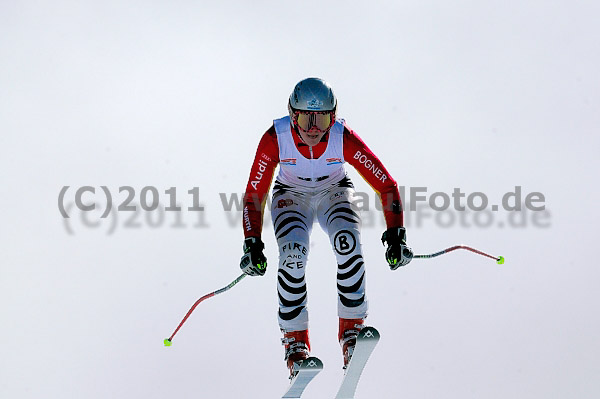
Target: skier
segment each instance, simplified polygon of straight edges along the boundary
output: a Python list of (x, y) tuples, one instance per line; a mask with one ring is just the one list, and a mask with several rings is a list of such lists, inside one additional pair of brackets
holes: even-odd
[(361, 247), (359, 213), (353, 204), (354, 198), (353, 184), (345, 173), (343, 162), (349, 162), (375, 190), (381, 201), (387, 228), (381, 240), (387, 245), (385, 256), (390, 268), (394, 270), (409, 263), (414, 255), (406, 244), (401, 201), (396, 183), (380, 161), (343, 119), (336, 119), (337, 100), (329, 84), (320, 78), (307, 78), (297, 84), (289, 98), (288, 107), (289, 115), (276, 120), (260, 139), (244, 196), (243, 223), (245, 239), (240, 267), (247, 275), (260, 276), (266, 273), (267, 260), (263, 253), (264, 245), (261, 239), (262, 213), (277, 163), (280, 169), (273, 188), (271, 212), (279, 252), (278, 281), (279, 310), (278, 315), (279, 325), (282, 331), (286, 363), (292, 379), (310, 351), (305, 273), (309, 251), (309, 239), (314, 219), (317, 219), (322, 228), (328, 235), (337, 260), (337, 280), (339, 325), (338, 336), (346, 368), (352, 356), (358, 333), (363, 327), (368, 308), (365, 291), (365, 269)]

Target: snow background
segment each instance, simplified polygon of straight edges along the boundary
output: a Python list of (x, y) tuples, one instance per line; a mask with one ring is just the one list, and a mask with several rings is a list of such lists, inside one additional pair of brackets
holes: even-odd
[[(266, 278), (247, 278), (235, 288), (200, 305), (167, 349), (162, 345), (196, 298), (229, 284), (237, 275), (243, 237), (241, 225), (231, 227), (217, 194), (244, 190), (258, 140), (274, 118), (285, 115), (287, 98), (297, 80), (315, 75), (329, 80), (339, 98), (339, 112), (377, 154), (401, 186), (427, 186), (430, 191), (485, 192), (493, 203), (517, 185), (545, 194), (549, 226), (440, 227), (430, 220), (408, 228), (408, 241), (419, 254), (462, 243), (506, 257), (505, 266), (464, 251), (414, 263), (392, 274), (384, 262), (380, 225), (363, 228), (363, 246), (368, 265), (369, 323), (381, 330), (382, 340), (359, 384), (356, 398), (594, 398), (600, 396), (600, 332), (598, 288), (600, 273), (594, 254), (597, 243), (600, 103), (599, 3), (594, 1), (536, 1), (509, 4), (499, 1), (322, 2), (228, 1), (131, 2), (3, 1), (0, 5), (0, 321), (0, 398), (199, 398), (280, 397), (287, 385), (276, 315), (276, 246), (270, 225), (263, 232), (270, 266)], [(119, 214), (118, 228), (111, 235), (109, 220), (91, 229), (73, 215), (70, 235), (56, 205), (62, 186), (107, 185), (116, 194), (119, 186), (176, 188), (183, 206), (191, 205), (185, 191), (197, 186), (206, 209), (205, 228), (192, 227), (197, 215), (183, 212), (187, 228), (170, 228), (173, 219), (151, 228), (143, 212), (136, 216), (139, 228), (124, 228), (126, 215)], [(342, 376), (337, 330), (334, 257), (324, 235), (316, 225), (307, 276), (313, 352), (323, 360), (326, 368), (303, 395), (307, 398), (332, 398)], [(369, 187), (348, 167), (358, 190), (369, 192)]]

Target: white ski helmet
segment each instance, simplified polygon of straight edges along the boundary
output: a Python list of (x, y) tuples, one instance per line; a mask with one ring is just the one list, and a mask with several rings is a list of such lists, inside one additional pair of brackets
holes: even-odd
[(332, 125), (335, 120), (335, 115), (337, 104), (337, 100), (330, 85), (320, 78), (308, 78), (297, 83), (289, 98), (288, 107), (292, 123), (296, 128), (298, 121), (297, 117), (299, 112), (311, 112), (328, 115)]

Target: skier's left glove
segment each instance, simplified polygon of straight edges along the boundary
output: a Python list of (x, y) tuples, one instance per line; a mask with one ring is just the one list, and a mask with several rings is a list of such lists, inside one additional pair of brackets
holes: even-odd
[(387, 243), (388, 247), (385, 254), (388, 263), (391, 270), (396, 270), (398, 267), (407, 265), (413, 259), (413, 252), (411, 248), (406, 245), (406, 232), (404, 227), (398, 227), (396, 228), (391, 228), (385, 231), (382, 236), (382, 242), (383, 244)]
[(244, 254), (240, 262), (240, 267), (245, 274), (252, 276), (262, 276), (265, 274), (267, 266), (267, 260), (263, 253), (264, 245), (260, 238), (254, 237), (250, 237), (245, 239), (243, 248)]

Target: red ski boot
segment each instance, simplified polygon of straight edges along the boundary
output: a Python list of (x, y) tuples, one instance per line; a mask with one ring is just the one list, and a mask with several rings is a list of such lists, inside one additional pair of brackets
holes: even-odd
[(341, 346), (344, 359), (344, 364), (343, 368), (346, 369), (352, 357), (356, 343), (356, 338), (358, 334), (363, 327), (364, 319), (347, 319), (339, 318), (339, 326), (338, 339)]
[(284, 332), (284, 337), (281, 341), (285, 349), (285, 357), (284, 359), (290, 372), (290, 380), (297, 374), (299, 368), (303, 361), (309, 357), (310, 346), (308, 330)]

